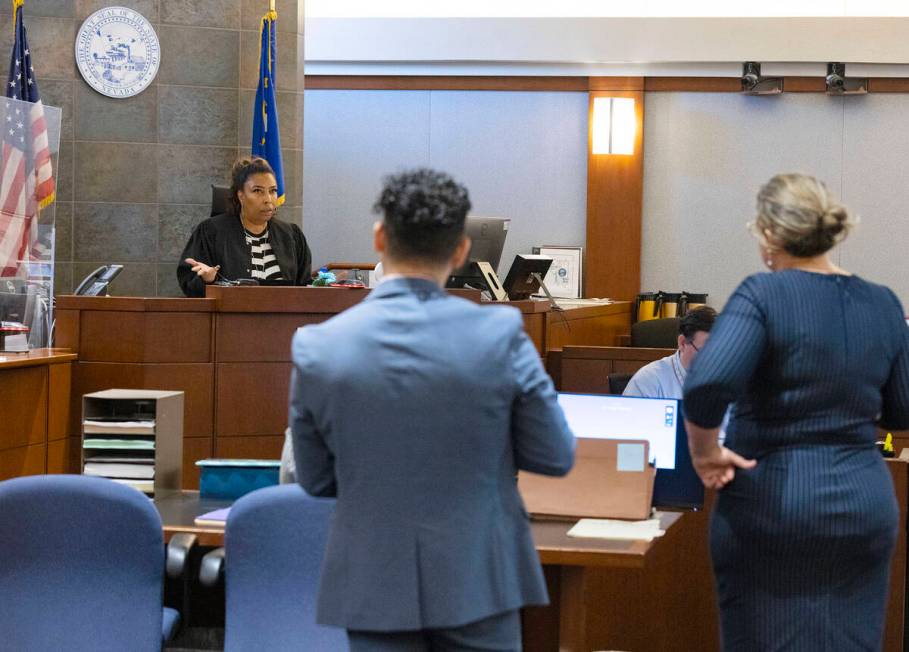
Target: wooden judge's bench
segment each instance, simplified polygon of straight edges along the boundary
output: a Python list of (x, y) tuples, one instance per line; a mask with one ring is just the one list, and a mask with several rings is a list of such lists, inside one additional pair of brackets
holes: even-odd
[[(241, 458), (279, 458), (287, 419), (287, 400), (291, 367), (289, 342), (299, 326), (321, 322), (364, 299), (370, 290), (355, 288), (269, 287), (208, 287), (205, 299), (61, 296), (56, 301), (56, 345), (79, 355), (72, 365), (72, 386), (68, 425), (62, 453), (70, 472), (78, 472), (81, 395), (108, 388), (164, 389), (185, 391), (183, 488), (198, 487), (196, 460), (212, 457)], [(522, 312), (526, 330), (544, 358), (548, 350), (570, 344), (614, 346), (630, 325), (630, 304), (584, 305), (555, 313), (542, 301), (523, 301), (511, 303)], [(457, 294), (479, 302), (479, 292), (455, 290)]]

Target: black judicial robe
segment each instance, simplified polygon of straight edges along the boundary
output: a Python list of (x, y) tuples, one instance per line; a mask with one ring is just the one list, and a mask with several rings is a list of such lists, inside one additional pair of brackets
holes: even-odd
[[(230, 280), (252, 277), (250, 246), (246, 245), (245, 231), (239, 218), (226, 214), (219, 214), (203, 221), (194, 229), (180, 259), (177, 269), (178, 283), (187, 297), (205, 297), (205, 284), (184, 260), (191, 258), (211, 266), (220, 265), (220, 276)], [(280, 267), (282, 278), (293, 281), (297, 285), (308, 285), (311, 281), (311, 253), (304, 235), (299, 226), (273, 218), (268, 225), (269, 243)]]

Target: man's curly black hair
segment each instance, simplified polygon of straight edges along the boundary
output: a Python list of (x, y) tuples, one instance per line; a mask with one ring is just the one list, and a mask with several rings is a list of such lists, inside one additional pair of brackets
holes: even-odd
[(415, 259), (438, 264), (446, 261), (453, 253), (463, 235), (466, 216), (471, 207), (467, 189), (445, 173), (426, 168), (420, 168), (385, 177), (383, 189), (372, 210), (383, 215), (387, 237), (388, 253), (393, 258), (406, 260)]

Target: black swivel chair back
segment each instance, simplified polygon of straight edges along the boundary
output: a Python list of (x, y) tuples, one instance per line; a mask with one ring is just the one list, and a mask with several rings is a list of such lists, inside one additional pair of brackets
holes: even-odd
[(222, 214), (227, 212), (228, 206), (228, 202), (230, 194), (230, 190), (228, 186), (218, 185), (212, 184), (211, 216)]
[(606, 376), (606, 381), (609, 385), (609, 393), (621, 395), (625, 390), (631, 378), (635, 374), (630, 374), (615, 372)]
[(659, 348), (674, 348), (678, 346), (679, 318), (664, 318), (635, 322), (631, 328), (631, 347)]
[(614, 372), (607, 375), (608, 389), (608, 393), (614, 395), (622, 395), (629, 382), (633, 375), (628, 373)]

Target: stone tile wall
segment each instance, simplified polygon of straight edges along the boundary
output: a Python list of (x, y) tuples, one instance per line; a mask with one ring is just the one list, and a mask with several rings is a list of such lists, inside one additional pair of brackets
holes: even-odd
[[(175, 276), (176, 262), (193, 227), (210, 213), (210, 183), (225, 183), (230, 165), (238, 155), (249, 153), (253, 104), (258, 74), (259, 20), (268, 8), (268, 0), (25, 0), (25, 20), (42, 101), (64, 111), (57, 171), (56, 294), (69, 293), (82, 277), (103, 263), (124, 263), (124, 271), (112, 285), (111, 294), (142, 296), (180, 296)], [(94, 91), (81, 79), (74, 61), (75, 34), (85, 18), (98, 9), (114, 5), (135, 8), (153, 24), (161, 43), (161, 66), (154, 82), (140, 95), (127, 99), (110, 99)], [(303, 110), (303, 0), (278, 0), (278, 100), (287, 200), (279, 212), (282, 219), (302, 224)], [(0, 14), (0, 69), (5, 70), (12, 43), (10, 3), (4, 2)]]

